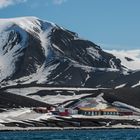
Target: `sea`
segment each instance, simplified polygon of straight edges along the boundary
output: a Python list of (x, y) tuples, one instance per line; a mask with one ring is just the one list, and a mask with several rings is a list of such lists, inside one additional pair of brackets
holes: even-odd
[(140, 130), (138, 129), (110, 129), (106, 130), (64, 130), (42, 131), (13, 131), (15, 132), (10, 131), (4, 132), (0, 132), (0, 140), (140, 140)]

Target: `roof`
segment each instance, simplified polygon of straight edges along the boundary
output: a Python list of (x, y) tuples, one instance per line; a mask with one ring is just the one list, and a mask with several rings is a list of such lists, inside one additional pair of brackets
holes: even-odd
[(111, 108), (101, 109), (100, 110), (95, 108), (91, 108), (83, 107), (84, 108), (79, 108), (80, 110), (85, 111), (96, 111), (100, 112), (98, 111), (109, 112), (117, 112), (119, 111), (115, 108)]
[(115, 108), (105, 108), (107, 109), (103, 109), (100, 111), (107, 112), (117, 112), (119, 111)]
[(101, 111), (95, 108), (88, 108), (84, 107), (86, 108), (82, 107), (84, 108), (79, 108), (80, 110), (87, 111)]

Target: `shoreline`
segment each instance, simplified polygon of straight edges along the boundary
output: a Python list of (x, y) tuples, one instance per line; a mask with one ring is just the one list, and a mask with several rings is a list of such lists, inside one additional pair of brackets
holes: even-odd
[(24, 128), (20, 127), (0, 127), (0, 132), (13, 131), (55, 131), (59, 130), (57, 131), (62, 130), (104, 130), (115, 129), (113, 130), (118, 129), (140, 129), (140, 126), (124, 125), (120, 126), (122, 125), (118, 126), (108, 126), (104, 127), (106, 126), (98, 127), (28, 127)]

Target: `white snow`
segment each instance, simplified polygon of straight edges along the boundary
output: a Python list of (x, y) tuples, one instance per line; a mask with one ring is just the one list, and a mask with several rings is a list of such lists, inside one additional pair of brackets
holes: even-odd
[(90, 47), (86, 49), (88, 54), (94, 59), (98, 60), (102, 57), (101, 56), (98, 51), (99, 50), (92, 48), (94, 47)]
[(82, 86), (85, 86), (85, 83), (90, 79), (90, 75), (88, 73), (87, 75), (84, 82), (83, 81)]
[(88, 73), (87, 76), (85, 80), (86, 82), (90, 77), (90, 75)]
[(9, 92), (18, 94), (18, 93), (22, 95), (26, 94), (26, 95), (30, 93), (34, 93), (40, 91), (40, 90), (53, 91), (58, 91), (56, 90), (61, 91), (85, 91), (83, 90), (88, 91), (92, 91), (100, 89), (108, 89), (106, 88), (82, 88), (78, 87), (80, 88), (76, 87), (78, 88), (74, 87), (28, 87), (26, 88), (15, 88), (7, 89), (6, 92)]
[[(107, 52), (112, 54), (121, 60), (122, 65), (123, 65), (129, 69), (134, 70), (140, 70), (140, 50), (104, 50)], [(133, 59), (133, 61), (129, 61), (124, 57), (127, 57), (131, 59)]]
[(0, 113), (0, 123), (5, 122), (5, 123), (18, 121), (19, 123), (19, 121), (30, 120), (34, 120), (47, 119), (53, 116), (51, 115), (50, 115), (46, 113), (47, 114), (42, 114), (34, 112), (32, 109), (28, 108), (20, 108), (18, 109), (11, 109), (7, 111)]
[(52, 44), (54, 48), (55, 48), (63, 54), (64, 53), (57, 45), (53, 44)]
[[(44, 51), (46, 58), (49, 57), (50, 53), (49, 52), (49, 47), (50, 43), (48, 37), (49, 34), (52, 28), (56, 26), (56, 25), (50, 22), (46, 21), (42, 21), (39, 19), (35, 17), (24, 17), (20, 18), (2, 19), (0, 19), (0, 81), (1, 81), (6, 78), (11, 76), (15, 71), (15, 63), (22, 54), (17, 52), (21, 47), (20, 51), (26, 47), (26, 45), (28, 38), (28, 34), (26, 33), (31, 33), (35, 37), (40, 39), (42, 47)], [(31, 82), (37, 80), (38, 80), (39, 83), (46, 80), (47, 75), (51, 69), (55, 69), (56, 67), (57, 66), (53, 66), (44, 71), (45, 67), (45, 61), (44, 64), (40, 67), (41, 66), (36, 66), (37, 68), (37, 73), (33, 73), (35, 74), (28, 76), (30, 77), (25, 77), (17, 80), (21, 80), (25, 81), (29, 80)], [(10, 50), (11, 45), (9, 44), (13, 42), (10, 42), (8, 43), (8, 39), (11, 32), (18, 32), (21, 36), (23, 41), (18, 44), (14, 44), (16, 45)], [(3, 51), (3, 47), (7, 42), (8, 44), (6, 45), (6, 51), (4, 50)], [(13, 36), (13, 37), (12, 41), (15, 39), (16, 39), (17, 36)], [(5, 52), (7, 51), (6, 55), (5, 53)]]
[(49, 104), (55, 104), (62, 103), (69, 100), (79, 99), (79, 98), (90, 95), (91, 94), (87, 94), (75, 95), (63, 95), (57, 94), (59, 95), (47, 95), (42, 97), (35, 95), (30, 96), (31, 98), (41, 101), (45, 102)]
[[(40, 19), (36, 17), (17, 17), (19, 18), (14, 18), (0, 19), (0, 26), (6, 26), (6, 28), (7, 28), (12, 25), (15, 24), (16, 24), (21, 27), (21, 28), (26, 30), (29, 31), (34, 31), (33, 28), (35, 27), (39, 29), (40, 29), (41, 23), (40, 24)], [(46, 30), (48, 28), (56, 26), (55, 24), (48, 21), (42, 21), (46, 24), (42, 26), (44, 27), (43, 28)]]
[(140, 86), (140, 80), (138, 83), (130, 87), (134, 88), (138, 86)]
[(111, 58), (109, 62), (111, 67), (111, 68), (116, 69), (117, 69), (117, 68), (113, 60), (113, 58)]
[(84, 93), (86, 94), (76, 95), (74, 92), (73, 95), (60, 95), (60, 93), (58, 92), (58, 94), (56, 95), (48, 95), (41, 97), (37, 95), (32, 95), (28, 96), (28, 94), (34, 93), (38, 93), (37, 92), (42, 90), (46, 90), (46, 92), (47, 94), (47, 91), (74, 91), (72, 92), (77, 91), (83, 91), (81, 90), (89, 91), (93, 91), (94, 93), (94, 90), (98, 90), (100, 88), (78, 88), (62, 87), (30, 87), (26, 88), (19, 88), (11, 89), (7, 89), (6, 92), (8, 92), (19, 95), (23, 96), (27, 96), (34, 99), (45, 102), (50, 104), (54, 104), (63, 102), (68, 100), (82, 98), (80, 97), (86, 96), (91, 94), (88, 94)]
[[(10, 30), (4, 31), (0, 30), (0, 81), (1, 81), (6, 78), (13, 74), (15, 69), (15, 62), (17, 61), (18, 57), (22, 56), (22, 53), (19, 53), (18, 55), (17, 50), (18, 52), (20, 47), (20, 51), (24, 49), (25, 46), (26, 48), (26, 41), (28, 36), (27, 35), (25, 31), (20, 28), (19, 28), (16, 26), (12, 27), (12, 30), (8, 31)], [(22, 40), (19, 44), (15, 44), (15, 46), (11, 49), (12, 45), (11, 47), (12, 41), (14, 41), (17, 37), (17, 35), (13, 36), (13, 39), (12, 40), (8, 42), (7, 40), (9, 39), (10, 33), (10, 32), (15, 33), (14, 31), (16, 31), (21, 34)], [(7, 46), (4, 45), (7, 44)], [(2, 47), (6, 46), (5, 47), (5, 48)], [(1, 25), (0, 27), (1, 29)]]
[(19, 116), (25, 113), (29, 113), (32, 111), (28, 108), (29, 109), (25, 108), (21, 108), (23, 109), (12, 109), (12, 110), (1, 113), (0, 114), (0, 121), (3, 122), (7, 122), (15, 119), (15, 117)]
[(100, 102), (107, 103), (105, 99), (104, 101), (103, 95), (104, 97), (104, 93), (99, 94), (96, 98), (96, 101)]
[(94, 67), (83, 65), (76, 63), (74, 63), (74, 64), (75, 67), (79, 67), (84, 70), (88, 73), (92, 71), (99, 71), (112, 72), (116, 72), (120, 70), (113, 68), (100, 68)]
[(118, 89), (123, 87), (127, 84), (125, 83), (126, 84), (122, 84), (120, 85), (115, 87), (115, 89)]
[(103, 97), (104, 93), (99, 94), (96, 98), (95, 98), (97, 103), (98, 103), (96, 107), (96, 109), (106, 109), (108, 106), (107, 102), (105, 101)]

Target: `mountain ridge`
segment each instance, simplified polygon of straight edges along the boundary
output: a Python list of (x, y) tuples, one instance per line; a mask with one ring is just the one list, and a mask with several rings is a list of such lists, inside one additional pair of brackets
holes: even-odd
[[(9, 26), (6, 25), (4, 32), (6, 32), (7, 40), (2, 44), (1, 43), (2, 49), (6, 52), (1, 55), (2, 58), (7, 53), (11, 55), (11, 60), (12, 60), (11, 64), (16, 64), (11, 67), (15, 67), (9, 75), (10, 79), (15, 80), (19, 79), (18, 83), (23, 80), (27, 81), (27, 79), (32, 79), (31, 82), (34, 82), (39, 80), (44, 83), (47, 79), (46, 75), (50, 76), (53, 70), (59, 66), (60, 67), (66, 67), (66, 69), (75, 69), (75, 67), (86, 67), (86, 69), (90, 69), (93, 67), (99, 68), (122, 69), (122, 67), (120, 64), (120, 60), (115, 58), (114, 56), (103, 51), (100, 47), (93, 43), (87, 40), (83, 40), (78, 37), (76, 33), (67, 30), (52, 23), (46, 22), (34, 17), (28, 17), (22, 18), (2, 20), (3, 21), (0, 25), (6, 24), (8, 22)], [(11, 38), (12, 35), (15, 38)], [(22, 63), (22, 66), (18, 63)], [(4, 43), (7, 41), (9, 43)], [(15, 57), (16, 54), (18, 58)], [(22, 58), (22, 60), (18, 60)], [(7, 48), (7, 50), (4, 49)], [(42, 76), (42, 78), (39, 77)], [(62, 62), (62, 66), (61, 65)]]

